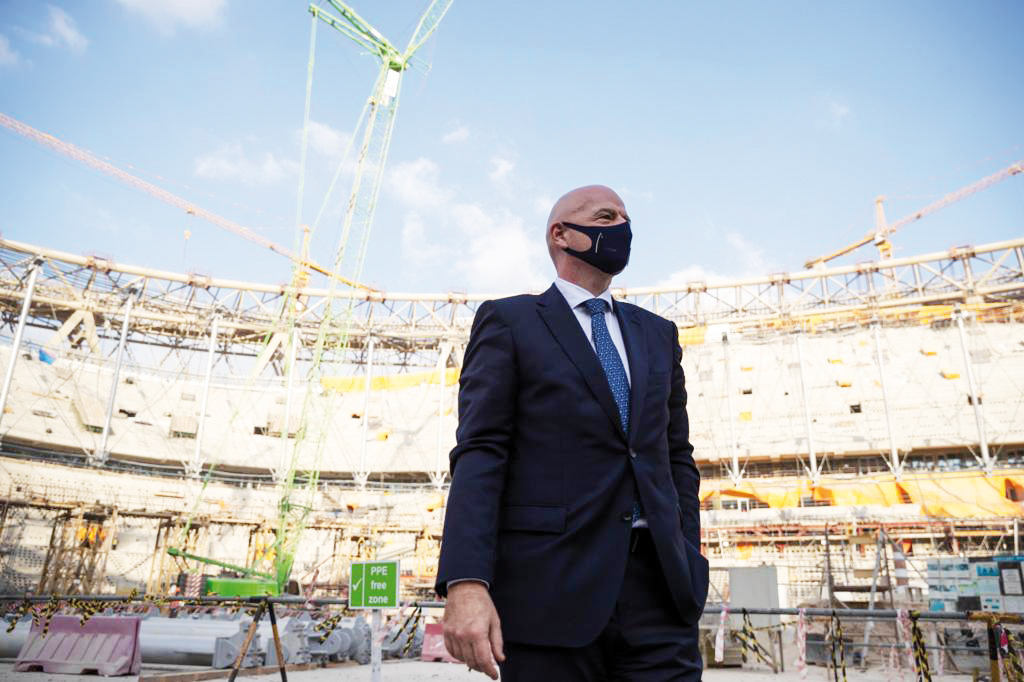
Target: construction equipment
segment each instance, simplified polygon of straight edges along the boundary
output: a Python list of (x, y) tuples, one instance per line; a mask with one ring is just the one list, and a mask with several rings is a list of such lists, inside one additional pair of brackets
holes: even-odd
[[(339, 295), (336, 285), (360, 280), (398, 105), (401, 78), (417, 50), (427, 41), (449, 8), (453, 0), (434, 0), (423, 14), (406, 49), (401, 51), (340, 0), (328, 0), (340, 18), (313, 4), (308, 8), (313, 16), (306, 110), (303, 140), (307, 138), (316, 28), (321, 20), (380, 58), (381, 68), (356, 130), (363, 129), (352, 188), (330, 275), (324, 311), (309, 358), (308, 375), (322, 375), (333, 362), (338, 364), (348, 346), (355, 297)], [(268, 355), (279, 351), (283, 354), (287, 396), (280, 434), (282, 455), (275, 476), (281, 488), (274, 540), (251, 557), (248, 567), (230, 565), (168, 548), (171, 555), (219, 566), (241, 575), (218, 584), (218, 589), (256, 593), (273, 588), (282, 593), (288, 584), (297, 547), (314, 504), (319, 478), (319, 465), (327, 444), (328, 420), (313, 415), (318, 383), (309, 381), (301, 409), (292, 405), (292, 387), (304, 342), (296, 323), (304, 305), (297, 290), (288, 293), (281, 307), (281, 328), (268, 337)], [(296, 259), (295, 283), (302, 283), (310, 237), (324, 213), (327, 198), (311, 228), (300, 225), (303, 257)], [(301, 223), (301, 177), (297, 218)], [(291, 426), (295, 414), (300, 415), (295, 430)], [(354, 257), (346, 259), (351, 253), (350, 242), (355, 243)], [(335, 179), (339, 176), (345, 160), (341, 161)], [(372, 363), (372, 349), (367, 356), (367, 364)], [(299, 461), (307, 462), (300, 471)]]
[(852, 252), (866, 244), (873, 243), (877, 246), (882, 260), (891, 257), (891, 244), (887, 238), (897, 230), (957, 201), (989, 187), (1008, 177), (1019, 174), (1024, 170), (1024, 160), (1020, 160), (1001, 170), (945, 196), (939, 200), (912, 213), (887, 226), (882, 205), (885, 197), (879, 197), (875, 199), (876, 213), (876, 225), (875, 229), (856, 241), (840, 249), (805, 263), (805, 268), (822, 267), (830, 261)]

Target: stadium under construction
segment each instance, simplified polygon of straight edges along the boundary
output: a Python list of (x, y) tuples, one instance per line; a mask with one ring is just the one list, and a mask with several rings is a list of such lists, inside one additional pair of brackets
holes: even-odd
[[(448, 452), (454, 443), (458, 372), (472, 318), (485, 294), (397, 294), (358, 289), (340, 291), (233, 281), (163, 272), (3, 239), (0, 243), (0, 298), (4, 327), (0, 478), (0, 590), (6, 593), (167, 593), (182, 575), (262, 575), (286, 579), (308, 594), (344, 594), (351, 559), (400, 558), (406, 596), (430, 594), (445, 506)], [(871, 583), (891, 601), (925, 599), (929, 557), (1019, 554), (1024, 481), (1024, 238), (914, 257), (675, 288), (621, 289), (613, 294), (675, 321), (679, 329), (696, 460), (702, 472), (702, 548), (712, 563), (712, 601), (728, 600), (727, 568), (768, 564), (778, 567), (781, 607), (834, 601), (863, 606)], [(338, 299), (345, 302), (344, 344), (325, 341), (325, 314)], [(894, 588), (880, 581), (878, 557)]]
[[(448, 455), (455, 443), (459, 375), (478, 306), (500, 293), (393, 293), (360, 284), (405, 73), (445, 16), (453, 0), (430, 0), (403, 51), (340, 0), (309, 4), (311, 28), (293, 251), (66, 141), (0, 112), (0, 126), (287, 260), (291, 283), (249, 282), (167, 271), (0, 237), (0, 595), (9, 628), (0, 637), (0, 658), (18, 656), (18, 670), (64, 666), (70, 647), (41, 663), (52, 616), (61, 636), (80, 637), (95, 611), (110, 610), (104, 626), (132, 630), (134, 654), (73, 666), (109, 674), (138, 673), (142, 662), (236, 668), (335, 661), (380, 662), (382, 642), (390, 658), (449, 659), (438, 623), (425, 623), (424, 609), (438, 609), (433, 591), (449, 486)], [(1020, 161), (890, 224), (876, 199), (876, 228), (861, 239), (794, 272), (672, 286), (613, 289), (611, 294), (675, 322), (681, 347), (694, 456), (701, 475), (701, 550), (711, 564), (709, 607), (702, 621), (705, 661), (728, 664), (751, 651), (774, 668), (784, 660), (781, 627), (795, 626), (799, 669), (813, 661), (845, 669), (845, 641), (836, 610), (867, 620), (855, 657), (864, 665), (871, 645), (896, 670), (903, 651), (922, 679), (930, 679), (919, 618), (931, 619), (938, 670), (947, 654), (959, 671), (998, 670), (997, 642), (1005, 640), (1003, 661), (1022, 662), (1014, 635), (995, 618), (1019, 624), (1024, 607), (1020, 517), (1024, 516), (1024, 237), (895, 259), (888, 239), (893, 231), (1024, 170)], [(379, 71), (331, 181), (314, 220), (305, 200), (317, 31), (322, 24), (374, 57)], [(375, 607), (372, 626), (347, 607), (353, 562), (400, 560), (399, 587), (411, 615), (394, 608), (384, 629)], [(878, 260), (837, 266), (833, 261), (872, 243)], [(340, 177), (352, 182), (336, 218)], [(338, 250), (322, 254), (325, 233)], [(273, 604), (283, 611), (279, 634)]]

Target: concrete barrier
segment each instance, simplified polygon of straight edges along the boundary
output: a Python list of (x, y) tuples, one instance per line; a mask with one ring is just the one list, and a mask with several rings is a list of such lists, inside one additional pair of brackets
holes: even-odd
[(425, 625), (424, 638), (422, 648), (421, 660), (434, 662), (435, 661), (454, 663), (460, 663), (447, 650), (444, 643), (443, 624), (439, 623), (434, 623)]
[(47, 673), (68, 674), (80, 674), (92, 671), (104, 676), (137, 675), (141, 668), (141, 650), (139, 645), (140, 617), (114, 617), (94, 616), (82, 627), (79, 617), (57, 615), (52, 618), (48, 631), (44, 637), (42, 625), (33, 625), (16, 659), (15, 670), (21, 672), (41, 670)]

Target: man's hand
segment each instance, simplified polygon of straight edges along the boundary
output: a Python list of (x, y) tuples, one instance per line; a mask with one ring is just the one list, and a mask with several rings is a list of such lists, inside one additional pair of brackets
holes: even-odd
[(504, 662), (503, 643), (499, 618), (487, 588), (483, 583), (475, 581), (464, 581), (450, 586), (443, 620), (445, 644), (449, 652), (456, 658), (466, 663), (470, 669), (486, 673), (491, 679), (498, 680), (497, 662)]

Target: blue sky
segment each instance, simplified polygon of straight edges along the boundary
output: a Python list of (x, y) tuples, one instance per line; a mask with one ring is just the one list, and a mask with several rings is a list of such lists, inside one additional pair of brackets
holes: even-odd
[[(1024, 40), (1024, 4), (1017, 1), (831, 2), (456, 2), (405, 83), (364, 279), (388, 291), (512, 292), (545, 287), (553, 275), (543, 245), (544, 220), (552, 200), (570, 187), (598, 182), (620, 191), (634, 220), (634, 261), (615, 283), (634, 286), (790, 271), (872, 229), (874, 197), (884, 195), (891, 222), (1024, 156)], [(227, 0), (97, 0), (45, 3), (14, 0), (0, 4), (0, 111), (82, 148), (287, 246), (295, 242), (295, 209), (310, 19), (305, 3)], [(256, 281), (286, 282), (291, 274), (287, 261), (4, 129), (0, 133), (0, 229), (7, 238), (159, 268)], [(375, 61), (323, 25), (319, 28), (304, 220), (310, 222), (377, 71)], [(1016, 176), (908, 227), (894, 236), (897, 257), (1024, 235), (1024, 176)], [(351, 4), (394, 43), (404, 46), (426, 1), (372, 2)], [(340, 222), (340, 198), (313, 244), (314, 258), (330, 262)], [(875, 258), (867, 248), (848, 261)]]

